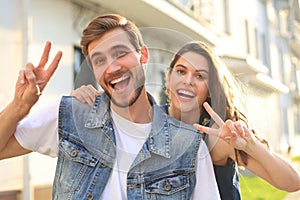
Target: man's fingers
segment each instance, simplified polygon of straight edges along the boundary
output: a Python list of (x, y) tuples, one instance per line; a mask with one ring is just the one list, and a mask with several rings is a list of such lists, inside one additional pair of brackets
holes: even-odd
[(60, 61), (62, 57), (62, 53), (63, 52), (59, 51), (54, 58), (51, 64), (50, 65), (47, 70), (49, 78), (50, 77), (51, 77), (56, 70)]
[(27, 70), (34, 70), (35, 68), (33, 64), (31, 63), (26, 63), (25, 68)]
[(30, 91), (38, 96), (40, 95), (40, 89), (38, 85), (36, 83), (36, 78), (34, 72), (31, 70), (27, 69), (26, 71), (25, 69), (25, 75), (27, 82), (28, 80), (29, 86)]
[(38, 68), (44, 68), (46, 64), (48, 61), (49, 55), (51, 48), (51, 42), (47, 41), (45, 45), (43, 53), (39, 63)]
[(24, 70), (20, 70), (19, 73), (18, 79), (18, 83), (23, 84), (26, 82), (25, 79), (25, 71)]

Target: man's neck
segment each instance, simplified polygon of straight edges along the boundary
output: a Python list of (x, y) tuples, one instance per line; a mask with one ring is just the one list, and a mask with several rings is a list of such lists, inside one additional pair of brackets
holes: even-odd
[(146, 92), (144, 88), (143, 90), (138, 98), (133, 105), (126, 107), (122, 108), (117, 106), (111, 102), (111, 108), (119, 115), (125, 118), (126, 119), (136, 123), (148, 123), (152, 121), (152, 117), (153, 113), (152, 106), (149, 100)]

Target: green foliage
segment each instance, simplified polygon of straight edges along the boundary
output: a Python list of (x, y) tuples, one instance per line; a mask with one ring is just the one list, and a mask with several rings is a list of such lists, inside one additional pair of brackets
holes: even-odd
[(240, 181), (242, 197), (243, 200), (283, 200), (287, 193), (287, 192), (280, 190), (277, 189), (262, 179), (258, 177), (252, 177), (240, 175)]
[(291, 160), (294, 162), (299, 162), (300, 164), (300, 156), (294, 156), (296, 157), (292, 157)]

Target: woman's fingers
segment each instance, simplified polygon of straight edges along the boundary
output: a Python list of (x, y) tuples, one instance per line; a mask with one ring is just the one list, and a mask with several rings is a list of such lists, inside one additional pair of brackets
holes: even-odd
[(205, 103), (203, 105), (206, 110), (211, 117), (219, 127), (223, 126), (224, 124), (224, 122), (221, 118), (211, 107), (207, 102), (203, 102)]
[(91, 85), (84, 85), (79, 88), (76, 89), (71, 92), (71, 96), (73, 96), (79, 100), (79, 101), (83, 103), (87, 103), (88, 105), (93, 106), (94, 100), (95, 102), (96, 95), (98, 95), (98, 91)]
[(206, 134), (215, 136), (223, 138), (222, 137), (222, 132), (220, 128), (212, 128), (208, 127), (198, 124), (193, 124), (194, 128), (195, 128), (200, 131), (206, 133)]

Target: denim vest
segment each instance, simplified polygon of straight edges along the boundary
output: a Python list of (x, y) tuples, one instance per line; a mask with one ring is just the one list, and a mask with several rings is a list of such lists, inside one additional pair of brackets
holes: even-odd
[(238, 172), (237, 165), (232, 159), (228, 158), (227, 162), (225, 166), (222, 166), (214, 165), (214, 170), (218, 187), (220, 194), (222, 200), (241, 200), (240, 188)]
[[(60, 105), (59, 114), (59, 151), (56, 172), (53, 187), (53, 200), (64, 200), (73, 199), (79, 200), (88, 199), (99, 199), (109, 178), (113, 166), (116, 159), (116, 147), (113, 127), (109, 109), (109, 99), (105, 94), (101, 94), (96, 99), (93, 108), (85, 104), (80, 103), (72, 97), (63, 97)], [(150, 134), (131, 166), (127, 176), (127, 198), (131, 200), (156, 199), (162, 199), (166, 200), (171, 199), (190, 199), (194, 189), (196, 181), (195, 166), (197, 158), (197, 154), (202, 136), (190, 125), (185, 124), (168, 116), (158, 105), (154, 104), (153, 125)]]

